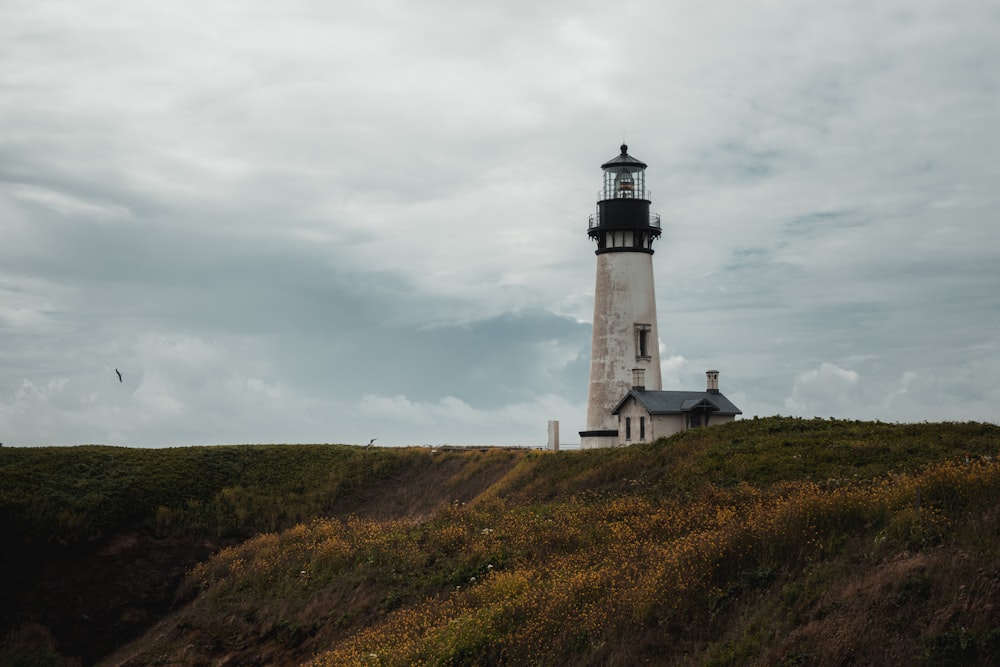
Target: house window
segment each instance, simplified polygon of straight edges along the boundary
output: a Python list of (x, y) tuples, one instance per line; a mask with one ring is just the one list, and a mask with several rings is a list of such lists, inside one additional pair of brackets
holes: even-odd
[(702, 424), (701, 414), (693, 412), (689, 414), (689, 428), (695, 428), (700, 427)]
[(651, 335), (651, 324), (640, 324), (638, 322), (635, 326), (636, 360), (649, 360), (651, 357), (650, 353)]
[(640, 416), (639, 428), (640, 430), (639, 441), (645, 441), (645, 416)]
[(626, 417), (625, 424), (625, 437), (626, 441), (631, 441), (631, 417)]

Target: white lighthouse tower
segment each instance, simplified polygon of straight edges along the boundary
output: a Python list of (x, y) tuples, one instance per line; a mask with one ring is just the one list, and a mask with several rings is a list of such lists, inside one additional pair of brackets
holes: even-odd
[(627, 145), (623, 144), (619, 155), (602, 165), (603, 185), (596, 213), (590, 216), (588, 234), (597, 244), (596, 284), (586, 430), (580, 432), (582, 449), (619, 445), (619, 421), (613, 411), (624, 396), (636, 385), (655, 392), (662, 389), (652, 261), (654, 240), (661, 234), (659, 215), (650, 213), (650, 194), (645, 188), (645, 163), (627, 154)]

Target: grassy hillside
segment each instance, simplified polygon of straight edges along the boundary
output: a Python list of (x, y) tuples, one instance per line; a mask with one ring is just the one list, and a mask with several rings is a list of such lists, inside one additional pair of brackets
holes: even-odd
[(138, 635), (172, 606), (177, 588), (188, 570), (221, 547), (264, 532), (282, 530), (317, 517), (421, 517), (450, 500), (470, 500), (499, 479), (523, 456), (523, 451), (435, 452), (423, 448), (383, 449), (336, 445), (272, 445), (135, 449), (99, 446), (35, 448), (0, 448), (0, 634), (0, 665), (15, 664), (17, 656), (62, 654), (81, 658), (82, 664), (91, 664), (120, 644)]
[(413, 469), (426, 469), (429, 460), (424, 449), (381, 449), (331, 445), (244, 446), (137, 449), (101, 446), (0, 449), (0, 526), (36, 541), (70, 546), (97, 541), (136, 521), (152, 522), (160, 534), (244, 537), (263, 531), (276, 530), (353, 502), (353, 494), (362, 487)]
[[(1000, 656), (1000, 427), (981, 424), (895, 424), (770, 418), (690, 431), (651, 444), (584, 452), (443, 452), (346, 448), (239, 447), (160, 451), (185, 472), (157, 472), (170, 482), (142, 485), (138, 475), (107, 474), (66, 513), (52, 489), (33, 511), (4, 492), (0, 506), (8, 526), (31, 540), (79, 546), (142, 525), (157, 539), (193, 540), (214, 536), (221, 549), (194, 564), (180, 582), (172, 610), (143, 624), (144, 634), (104, 659), (104, 664), (508, 664), (573, 665), (690, 664), (695, 665), (998, 664)], [(150, 455), (133, 450), (38, 450), (52, 474), (69, 474), (75, 453), (105, 456), (103, 468)], [(7, 651), (64, 651), (56, 633), (22, 622), (7, 639)], [(0, 482), (32, 479), (25, 460), (1, 452)]]

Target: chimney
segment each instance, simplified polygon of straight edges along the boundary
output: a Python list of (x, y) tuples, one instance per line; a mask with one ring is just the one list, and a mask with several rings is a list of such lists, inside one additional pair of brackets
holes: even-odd
[(719, 371), (715, 370), (710, 370), (706, 372), (707, 378), (707, 387), (706, 392), (714, 394), (719, 394), (719, 387), (718, 383)]
[(645, 391), (644, 378), (644, 369), (640, 368), (633, 368), (632, 371), (633, 378), (632, 381), (632, 388), (639, 391)]

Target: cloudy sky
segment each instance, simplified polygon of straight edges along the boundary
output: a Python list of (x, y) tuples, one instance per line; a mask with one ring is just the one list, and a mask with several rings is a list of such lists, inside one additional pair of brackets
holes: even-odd
[(0, 442), (10, 445), (102, 443), (135, 446), (270, 442), (545, 444), (547, 419), (559, 419), (564, 444), (584, 428), (595, 260), (585, 229), (601, 183), (600, 164), (617, 154), (622, 139), (648, 165), (647, 184), (664, 225), (654, 258), (665, 389), (702, 389), (705, 369), (718, 368), (721, 390), (749, 416), (774, 414), (906, 421), (999, 420), (1000, 409), (1000, 4), (986, 0), (782, 1), (471, 2), (452, 0), (290, 1), (0, 0)]

